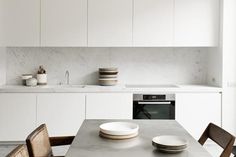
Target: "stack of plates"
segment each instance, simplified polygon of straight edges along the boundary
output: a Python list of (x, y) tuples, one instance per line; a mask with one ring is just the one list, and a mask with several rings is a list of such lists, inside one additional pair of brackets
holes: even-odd
[(139, 127), (138, 125), (134, 123), (124, 122), (111, 122), (109, 123), (105, 123), (101, 125), (100, 126), (100, 131), (99, 133), (102, 137), (111, 139), (115, 140), (119, 140), (133, 138), (137, 136), (138, 134)]
[(118, 69), (116, 68), (99, 68), (99, 84), (103, 86), (109, 86), (116, 85), (118, 81), (117, 78), (118, 73)]
[(159, 150), (163, 152), (170, 153), (176, 153), (181, 152), (186, 149), (188, 145), (188, 141), (185, 139), (181, 137), (177, 136), (167, 135), (163, 135), (165, 136), (160, 136), (154, 137), (152, 141), (152, 145), (158, 149)]

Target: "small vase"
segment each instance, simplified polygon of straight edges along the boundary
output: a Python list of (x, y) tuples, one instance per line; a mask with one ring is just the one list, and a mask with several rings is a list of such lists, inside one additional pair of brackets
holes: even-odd
[(37, 74), (37, 79), (38, 85), (47, 85), (47, 74)]

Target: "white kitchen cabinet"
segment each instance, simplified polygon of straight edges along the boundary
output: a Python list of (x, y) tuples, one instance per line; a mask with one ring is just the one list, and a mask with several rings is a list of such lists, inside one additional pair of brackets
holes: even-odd
[(177, 93), (176, 96), (176, 119), (193, 137), (198, 140), (205, 129), (210, 122), (211, 122), (219, 126), (221, 126), (221, 93)]
[(220, 17), (219, 0), (175, 0), (175, 9), (174, 13), (175, 17), (174, 21), (174, 46), (218, 46), (219, 40), (219, 28), (220, 22), (219, 24)]
[(0, 46), (38, 46), (40, 45), (40, 0), (0, 0)]
[(87, 46), (87, 0), (42, 0), (41, 3), (41, 42), (42, 46), (67, 46), (65, 47), (74, 46)]
[(133, 28), (133, 40), (134, 46), (167, 46), (173, 46), (173, 33), (174, 27), (173, 29), (174, 19), (174, 0), (134, 0), (134, 7)]
[(132, 119), (132, 97), (133, 97), (132, 93), (88, 93), (86, 97), (86, 119)]
[(1, 93), (0, 96), (0, 122), (1, 126), (0, 131), (0, 141), (24, 141), (30, 132), (35, 129), (36, 125), (36, 95), (27, 93), (26, 94), (18, 93), (15, 94), (11, 93), (7, 94), (5, 93)]
[(124, 46), (131, 46), (132, 44), (132, 11), (133, 13), (132, 7), (133, 5), (132, 0), (88, 0), (88, 46), (95, 47), (104, 47), (109, 46), (113, 47)]
[(38, 94), (37, 101), (37, 125), (39, 125), (45, 123), (47, 126), (49, 133), (50, 136), (60, 136), (75, 135), (79, 129), (82, 123), (85, 118), (85, 94), (73, 93), (41, 93), (43, 94)]

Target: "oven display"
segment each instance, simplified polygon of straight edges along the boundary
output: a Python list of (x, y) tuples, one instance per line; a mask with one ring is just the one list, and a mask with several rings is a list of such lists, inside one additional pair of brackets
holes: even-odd
[(166, 95), (143, 95), (143, 100), (165, 100), (166, 99)]

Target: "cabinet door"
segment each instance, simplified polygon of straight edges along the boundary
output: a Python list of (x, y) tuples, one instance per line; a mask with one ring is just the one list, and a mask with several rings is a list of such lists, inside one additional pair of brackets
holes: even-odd
[(219, 11), (219, 0), (175, 0), (175, 13), (174, 11), (175, 17), (175, 37), (174, 41), (175, 46), (216, 46), (218, 45), (219, 25), (219, 18), (220, 20)]
[(37, 100), (37, 125), (44, 123), (46, 124), (49, 132), (50, 137), (51, 136), (58, 136), (75, 135), (79, 129), (82, 123), (85, 118), (85, 95), (83, 94), (71, 93), (49, 93), (47, 94), (39, 94)]
[(41, 8), (42, 8), (41, 15), (42, 13), (41, 19), (42, 17), (41, 26), (41, 42), (42, 46), (87, 46), (87, 0), (42, 0)]
[(176, 94), (176, 120), (192, 135), (195, 139), (199, 139), (201, 135), (207, 126), (210, 122), (214, 123), (217, 125), (221, 126), (221, 94), (219, 93), (180, 93)]
[(173, 46), (173, 24), (174, 20), (173, 15), (174, 9), (174, 0), (134, 0), (134, 21), (133, 34), (134, 46)]
[(5, 46), (39, 46), (40, 44), (40, 0), (0, 0), (0, 45)]
[(32, 94), (12, 94), (14, 93), (6, 94), (2, 94), (4, 93), (0, 94), (0, 122), (1, 126), (0, 133), (0, 141), (24, 141), (29, 134), (35, 129), (36, 125), (36, 95)]
[(132, 119), (132, 94), (130, 93), (91, 93), (86, 95), (86, 119)]
[(88, 0), (88, 46), (98, 47), (111, 46), (131, 46), (132, 44), (132, 0)]

